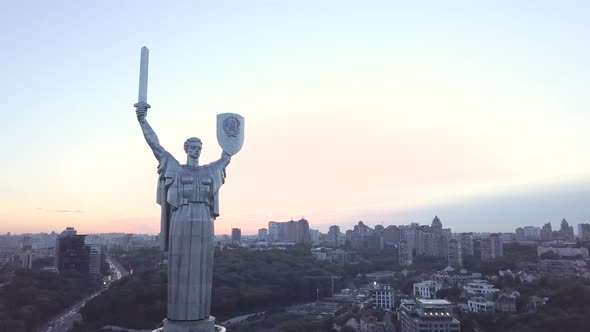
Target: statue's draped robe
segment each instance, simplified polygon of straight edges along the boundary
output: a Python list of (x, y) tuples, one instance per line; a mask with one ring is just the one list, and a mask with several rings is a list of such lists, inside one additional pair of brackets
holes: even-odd
[(213, 220), (219, 215), (218, 202), (218, 191), (225, 179), (225, 168), (231, 159), (225, 155), (217, 161), (203, 166), (180, 165), (172, 155), (166, 152), (159, 159), (158, 172), (160, 176), (158, 186), (158, 202), (162, 207), (162, 225), (163, 249), (168, 251), (168, 310), (167, 319), (172, 320), (195, 320), (204, 319), (210, 316), (212, 275), (213, 265), (214, 231)]

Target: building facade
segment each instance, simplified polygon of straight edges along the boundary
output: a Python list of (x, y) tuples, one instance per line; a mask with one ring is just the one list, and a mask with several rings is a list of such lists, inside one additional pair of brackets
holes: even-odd
[(470, 295), (476, 296), (493, 297), (493, 295), (499, 292), (500, 290), (492, 285), (487, 283), (487, 281), (483, 280), (476, 280), (466, 284), (463, 288), (466, 293)]
[(68, 270), (76, 270), (82, 273), (89, 273), (90, 265), (90, 247), (85, 245), (85, 235), (77, 235), (76, 231), (73, 227), (69, 227), (56, 238), (55, 252), (54, 263), (55, 261), (55, 266), (59, 271)]
[(481, 312), (494, 312), (495, 310), (495, 302), (489, 300), (483, 297), (474, 297), (470, 299), (469, 299), (467, 303), (468, 308), (470, 312), (478, 313)]
[(400, 231), (398, 227), (394, 225), (390, 226), (389, 226), (383, 230), (383, 240), (385, 244), (390, 244), (399, 243), (400, 241)]
[(383, 284), (379, 284), (375, 282), (372, 289), (373, 301), (373, 306), (378, 309), (389, 310), (393, 309), (395, 305), (394, 300), (394, 292), (393, 288), (389, 285)]
[(438, 291), (442, 289), (442, 284), (435, 281), (429, 280), (418, 283), (413, 284), (413, 288), (414, 296), (418, 298), (431, 299), (435, 298)]
[(484, 260), (494, 259), (496, 258), (503, 257), (503, 242), (502, 238), (500, 234), (490, 234), (488, 237), (481, 239), (481, 244), (480, 248), (481, 252), (481, 259)]
[(400, 241), (399, 246), (399, 262), (400, 266), (409, 266), (413, 264), (413, 258), (412, 249), (410, 245), (406, 239)]
[(231, 231), (231, 242), (234, 243), (240, 243), (241, 241), (241, 229), (239, 228), (232, 228)]
[(339, 240), (340, 233), (340, 229), (338, 225), (334, 225), (329, 227), (328, 236), (328, 245), (335, 248), (339, 246), (340, 241)]
[(398, 319), (401, 323), (401, 332), (460, 332), (460, 323), (457, 319), (453, 317), (452, 312), (451, 303), (446, 300), (434, 300), (419, 299), (415, 300), (403, 300), (398, 310)]
[(297, 221), (292, 220), (285, 222), (281, 222), (269, 221), (268, 226), (269, 242), (298, 243), (312, 243), (309, 225), (308, 221), (305, 219), (301, 219)]
[(258, 231), (258, 241), (262, 241), (263, 242), (267, 241), (268, 237), (268, 232), (266, 228), (260, 228)]
[(590, 240), (590, 224), (584, 223), (580, 223), (582, 224), (578, 224), (578, 235), (581, 240)]
[(449, 266), (462, 266), (462, 257), (461, 242), (455, 239), (449, 239), (447, 243), (448, 253), (448, 262)]
[(551, 223), (545, 223), (541, 229), (540, 235), (540, 239), (543, 241), (551, 241), (552, 239), (552, 232), (553, 234)]
[(461, 233), (460, 236), (461, 249), (462, 253), (462, 257), (470, 256), (474, 256), (473, 235), (473, 233)]

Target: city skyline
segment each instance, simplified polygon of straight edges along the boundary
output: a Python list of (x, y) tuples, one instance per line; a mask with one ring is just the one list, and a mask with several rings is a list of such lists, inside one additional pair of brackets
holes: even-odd
[[(12, 5), (0, 14), (0, 26), (7, 32), (4, 51), (0, 55), (3, 97), (0, 149), (4, 155), (0, 187), (0, 233), (48, 232), (74, 225), (82, 233), (114, 232), (157, 233), (160, 209), (156, 202), (156, 161), (146, 148), (132, 108), (137, 95), (139, 48), (145, 45), (151, 49), (148, 118), (166, 149), (183, 162), (183, 141), (193, 135), (203, 139), (203, 163), (216, 160), (221, 152), (215, 137), (215, 114), (226, 112), (241, 113), (247, 121), (244, 148), (227, 168), (228, 181), (221, 190), (222, 206), (215, 226), (217, 234), (228, 234), (232, 225), (251, 235), (271, 220), (308, 219), (312, 228), (326, 230), (330, 225), (381, 224), (427, 223), (437, 214), (452, 231), (514, 231), (514, 227), (567, 220), (573, 225), (590, 221), (590, 160), (586, 130), (589, 104), (584, 87), (590, 86), (588, 4), (580, 1), (538, 2), (534, 7), (506, 1), (489, 5), (464, 3), (416, 5), (375, 2), (360, 4), (333, 1), (286, 4), (257, 1), (246, 4), (233, 1), (232, 6), (194, 3), (172, 8), (165, 4), (130, 1), (123, 4), (108, 1), (98, 4), (45, 3)], [(182, 130), (168, 118), (183, 118)], [(138, 15), (158, 20), (137, 20)]]

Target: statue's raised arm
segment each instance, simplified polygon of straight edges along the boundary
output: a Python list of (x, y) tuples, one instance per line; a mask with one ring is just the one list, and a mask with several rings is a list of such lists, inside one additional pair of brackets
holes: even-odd
[(149, 124), (146, 119), (147, 114), (148, 104), (144, 102), (140, 102), (135, 104), (137, 117), (143, 132), (145, 138), (148, 144), (152, 150), (157, 160), (161, 160), (165, 153), (165, 149), (160, 145), (159, 140), (156, 134)]

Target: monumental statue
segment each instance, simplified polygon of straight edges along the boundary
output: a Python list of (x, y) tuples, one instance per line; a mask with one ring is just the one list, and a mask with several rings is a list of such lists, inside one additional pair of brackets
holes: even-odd
[(135, 105), (137, 118), (146, 140), (159, 164), (158, 169), (157, 202), (161, 207), (161, 222), (160, 243), (161, 249), (167, 252), (168, 258), (167, 318), (164, 322), (163, 332), (215, 332), (215, 319), (210, 314), (214, 244), (214, 220), (219, 214), (219, 189), (223, 185), (226, 174), (225, 170), (231, 159), (242, 147), (244, 135), (244, 118), (237, 114), (227, 113), (217, 115), (217, 139), (223, 150), (220, 159), (209, 164), (199, 165), (199, 159), (202, 148), (202, 141), (195, 137), (188, 138), (184, 143), (184, 150), (187, 155), (187, 162), (183, 165), (161, 146), (157, 136), (146, 119), (147, 112), (150, 106), (147, 102), (147, 85), (148, 49), (143, 47), (141, 54), (139, 100)]

